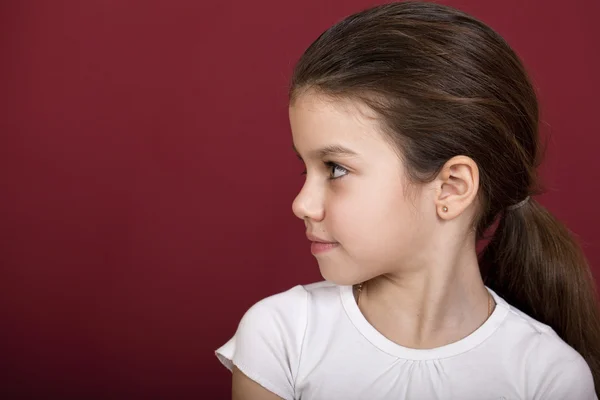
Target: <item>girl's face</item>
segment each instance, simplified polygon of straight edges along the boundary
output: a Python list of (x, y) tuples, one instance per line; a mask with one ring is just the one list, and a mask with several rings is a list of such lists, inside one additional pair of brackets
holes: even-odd
[(304, 93), (290, 106), (289, 113), (294, 145), (306, 168), (306, 181), (292, 205), (295, 215), (305, 221), (307, 235), (311, 241), (324, 241), (332, 244), (312, 244), (311, 249), (317, 259), (321, 273), (325, 279), (343, 285), (354, 284), (379, 275), (418, 267), (420, 254), (435, 224), (436, 211), (431, 192), (422, 187), (418, 190), (413, 186), (410, 195), (405, 191), (409, 186), (400, 160), (395, 150), (385, 139), (372, 112), (358, 103), (329, 100), (315, 94)]

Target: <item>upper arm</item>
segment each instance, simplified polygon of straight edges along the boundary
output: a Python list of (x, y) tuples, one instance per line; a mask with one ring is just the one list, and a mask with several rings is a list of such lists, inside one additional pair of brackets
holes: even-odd
[[(307, 322), (307, 293), (303, 287), (297, 287), (286, 292), (261, 300), (250, 308), (244, 315), (233, 338), (216, 352), (221, 362), (234, 373), (233, 382), (234, 399), (280, 399), (291, 400), (295, 398), (295, 385), (305, 329)], [(278, 395), (270, 398), (266, 393)]]
[(234, 365), (232, 372), (232, 400), (282, 400), (282, 398), (263, 387), (248, 377), (236, 367)]

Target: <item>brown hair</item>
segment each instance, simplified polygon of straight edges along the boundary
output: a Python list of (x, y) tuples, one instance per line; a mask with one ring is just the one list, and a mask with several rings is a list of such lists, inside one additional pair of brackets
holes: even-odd
[(383, 130), (399, 150), (412, 182), (428, 182), (435, 178), (445, 163), (454, 156), (465, 155), (476, 161), (480, 171), (479, 213), (474, 223), (477, 240), (486, 239), (486, 234), (496, 225), (488, 244), (479, 256), (481, 272), (485, 283), (515, 307), (553, 328), (559, 336), (585, 358), (593, 373), (596, 387), (600, 393), (600, 312), (593, 278), (581, 249), (564, 225), (533, 199), (516, 209), (510, 207), (539, 192), (536, 169), (541, 159), (538, 132), (538, 105), (534, 89), (519, 58), (501, 37), (482, 22), (456, 9), (432, 3), (410, 1), (382, 5), (351, 15), (322, 33), (307, 49), (295, 67), (290, 92), (290, 103), (306, 90), (313, 90), (333, 98), (348, 98), (364, 102), (380, 116)]

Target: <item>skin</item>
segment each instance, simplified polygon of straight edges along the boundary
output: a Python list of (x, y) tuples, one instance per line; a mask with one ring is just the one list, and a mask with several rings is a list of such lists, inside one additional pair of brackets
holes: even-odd
[(278, 396), (264, 388), (241, 372), (238, 368), (234, 366), (232, 377), (232, 400), (281, 400), (281, 397)]
[[(308, 91), (299, 96), (289, 109), (294, 147), (306, 166), (306, 181), (293, 203), (293, 213), (305, 223), (307, 234), (310, 238), (335, 243), (329, 251), (315, 254), (322, 275), (326, 280), (342, 285), (354, 285), (366, 281), (360, 299), (360, 308), (366, 319), (384, 336), (402, 346), (421, 349), (435, 348), (458, 341), (476, 330), (488, 317), (489, 295), (483, 283), (478, 267), (475, 234), (471, 225), (478, 206), (479, 172), (476, 163), (467, 156), (457, 156), (448, 161), (435, 179), (428, 184), (414, 184), (409, 181), (398, 153), (381, 132), (378, 120), (371, 110), (357, 102), (336, 100)], [(237, 371), (233, 379), (234, 399), (239, 400), (279, 398)]]

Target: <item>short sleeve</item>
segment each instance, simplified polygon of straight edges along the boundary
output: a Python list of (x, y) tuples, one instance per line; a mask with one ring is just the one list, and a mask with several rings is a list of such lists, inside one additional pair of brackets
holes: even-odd
[(260, 301), (251, 307), (242, 317), (235, 335), (226, 343), (216, 351), (216, 355), (224, 366), (232, 371), (234, 365), (247, 376), (268, 390), (287, 400), (294, 400), (294, 385), (297, 373), (304, 334), (307, 322), (307, 291), (301, 286), (297, 286), (287, 291), (271, 296)]

